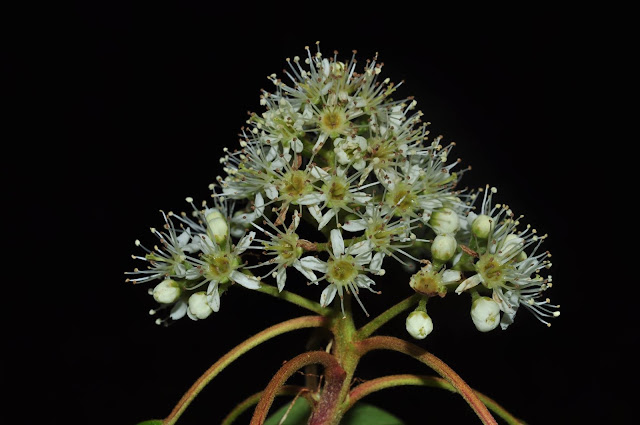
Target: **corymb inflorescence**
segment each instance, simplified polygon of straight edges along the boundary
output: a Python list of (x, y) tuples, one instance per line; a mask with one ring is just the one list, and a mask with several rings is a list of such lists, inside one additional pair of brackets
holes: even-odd
[[(492, 202), (498, 190), (489, 186), (476, 190), (461, 189), (458, 183), (467, 170), (452, 155), (455, 143), (443, 144), (441, 135), (432, 139), (414, 97), (394, 98), (399, 85), (384, 77), (377, 56), (363, 62), (356, 61), (356, 52), (342, 60), (337, 52), (327, 58), (317, 49), (306, 48), (305, 55), (286, 59), (287, 68), (282, 75), (270, 74), (273, 90), (260, 93), (260, 112), (252, 113), (240, 131), (239, 145), (221, 151), (222, 175), (211, 185), (212, 199), (197, 206), (189, 197), (189, 213), (162, 213), (164, 227), (151, 230), (157, 240), (151, 248), (135, 242), (144, 252), (133, 257), (146, 265), (127, 273), (132, 283), (155, 283), (150, 291), (159, 306), (153, 310), (163, 324), (186, 316), (194, 320), (205, 319), (221, 308), (221, 299), (238, 288), (259, 290), (268, 285), (295, 293), (297, 285), (319, 285), (317, 297), (321, 306), (344, 313), (344, 297), (351, 293), (366, 314), (366, 298), (394, 290), (420, 294), (424, 301), (406, 320), (408, 333), (421, 340), (438, 327), (426, 311), (426, 300), (432, 297), (445, 298), (451, 292), (468, 294), (471, 320), (480, 332), (509, 327), (521, 306), (547, 325), (560, 311), (543, 293), (551, 286), (549, 253), (542, 247), (547, 235), (539, 235), (506, 205)], [(411, 272), (387, 282), (384, 266), (395, 261)]]

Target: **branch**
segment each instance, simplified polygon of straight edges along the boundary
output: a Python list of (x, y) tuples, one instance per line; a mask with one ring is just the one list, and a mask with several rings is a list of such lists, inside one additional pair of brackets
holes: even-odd
[[(259, 402), (263, 395), (263, 392), (259, 392), (250, 396), (240, 403), (225, 417), (221, 423), (221, 425), (231, 425), (234, 421), (236, 419), (249, 408)], [(276, 396), (296, 396), (300, 395), (304, 397), (308, 400), (311, 406), (314, 402), (310, 395), (309, 389), (301, 386), (285, 385), (277, 392)]]
[(485, 425), (497, 425), (497, 423), (482, 401), (477, 396), (473, 390), (464, 382), (460, 376), (441, 360), (432, 354), (421, 348), (411, 343), (394, 337), (384, 336), (374, 336), (356, 343), (362, 356), (370, 351), (381, 349), (396, 351), (410, 356), (416, 359), (430, 367), (454, 387), (462, 396), (475, 412)]
[(316, 313), (323, 316), (327, 316), (333, 313), (331, 309), (323, 307), (318, 303), (296, 294), (285, 290), (279, 292), (277, 288), (271, 285), (261, 283), (261, 286), (256, 291), (261, 292), (294, 304)]
[[(334, 356), (324, 351), (313, 351), (298, 355), (283, 365), (274, 376), (265, 389), (263, 395), (254, 412), (250, 425), (262, 425), (266, 418), (275, 397), (288, 378), (298, 370), (309, 364), (314, 364), (318, 363), (324, 365), (324, 374), (326, 382), (321, 399), (312, 415), (309, 424), (320, 424), (324, 422), (314, 422), (313, 417), (317, 418), (332, 417), (334, 411), (337, 407), (338, 403), (333, 400), (333, 388), (337, 386), (338, 392), (345, 378), (346, 374)], [(331, 394), (326, 393), (331, 390)]]
[[(359, 385), (349, 394), (348, 401), (345, 411), (351, 408), (357, 402), (366, 396), (374, 392), (388, 388), (405, 385), (422, 386), (445, 389), (452, 392), (457, 393), (456, 389), (449, 383), (445, 379), (433, 376), (405, 374), (401, 375), (392, 375), (371, 380)], [(481, 393), (474, 390), (477, 397), (493, 412), (498, 416), (506, 421), (510, 425), (525, 425), (525, 423), (512, 415), (492, 399)]]
[(318, 316), (304, 316), (274, 325), (245, 340), (227, 353), (211, 366), (191, 387), (183, 396), (168, 416), (164, 420), (163, 425), (173, 425), (192, 401), (203, 388), (228, 365), (242, 355), (258, 345), (268, 340), (284, 333), (299, 329), (325, 326), (327, 322), (324, 317)]

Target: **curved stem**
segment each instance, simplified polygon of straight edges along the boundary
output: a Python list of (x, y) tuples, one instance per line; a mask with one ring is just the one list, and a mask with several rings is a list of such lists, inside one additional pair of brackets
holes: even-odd
[[(221, 423), (221, 425), (230, 425), (243, 413), (248, 409), (259, 402), (263, 395), (262, 391), (250, 396), (240, 403), (225, 417)], [(309, 389), (301, 386), (285, 385), (277, 392), (276, 396), (296, 396), (300, 395), (306, 398), (310, 404), (313, 404)]]
[(191, 387), (183, 396), (171, 412), (164, 421), (162, 425), (173, 425), (192, 401), (203, 388), (228, 365), (245, 353), (260, 344), (274, 337), (284, 333), (299, 329), (325, 326), (327, 322), (325, 318), (321, 316), (304, 316), (274, 325), (245, 340), (227, 353), (211, 366)]
[(316, 313), (323, 316), (327, 316), (333, 313), (331, 309), (323, 307), (318, 303), (296, 294), (285, 290), (279, 292), (277, 288), (269, 284), (262, 283), (260, 287), (257, 291), (267, 294), (294, 304)]
[(356, 343), (361, 355), (363, 355), (370, 351), (381, 349), (396, 351), (410, 356), (425, 364), (431, 368), (452, 385), (462, 396), (475, 412), (485, 425), (497, 425), (497, 423), (482, 401), (477, 396), (473, 390), (463, 381), (461, 377), (440, 359), (420, 347), (408, 342), (394, 337), (384, 336), (374, 336)]
[(358, 331), (358, 336), (360, 339), (364, 339), (372, 334), (383, 325), (404, 311), (410, 308), (414, 305), (418, 303), (422, 295), (418, 294), (414, 294), (391, 307), (363, 326)]
[(314, 422), (313, 418), (324, 418), (327, 414), (329, 418), (334, 413), (332, 409), (323, 408), (324, 403), (335, 409), (335, 399), (333, 388), (337, 386), (339, 391), (346, 374), (334, 356), (324, 351), (313, 351), (298, 355), (283, 365), (274, 376), (265, 389), (261, 398), (254, 412), (250, 425), (262, 425), (266, 418), (274, 398), (287, 379), (297, 371), (307, 365), (312, 364), (319, 363), (324, 366), (324, 374), (326, 382), (322, 397), (310, 419), (309, 424), (320, 424), (324, 422)]
[[(351, 408), (357, 402), (366, 396), (374, 392), (388, 388), (405, 385), (418, 386), (424, 386), (444, 389), (456, 393), (456, 389), (449, 383), (445, 379), (433, 376), (406, 374), (400, 375), (392, 375), (367, 381), (359, 385), (349, 394), (348, 401), (345, 411)], [(492, 399), (481, 393), (474, 390), (477, 396), (491, 411), (504, 420), (510, 425), (524, 425), (524, 422), (515, 417)]]

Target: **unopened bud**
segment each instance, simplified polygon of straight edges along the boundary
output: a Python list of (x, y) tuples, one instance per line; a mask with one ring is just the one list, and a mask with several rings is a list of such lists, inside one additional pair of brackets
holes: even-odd
[(228, 232), (228, 227), (226, 219), (220, 211), (216, 209), (211, 209), (207, 211), (205, 218), (212, 232), (216, 243), (221, 244), (226, 241)]
[(437, 260), (443, 262), (449, 261), (454, 255), (457, 247), (457, 243), (454, 237), (447, 235), (438, 235), (434, 240), (431, 247), (431, 252), (434, 260)]
[(171, 279), (166, 279), (161, 282), (154, 288), (152, 293), (153, 297), (158, 303), (165, 304), (170, 304), (175, 302), (179, 299), (181, 292), (181, 288), (179, 284), (175, 281)]
[(496, 328), (500, 322), (500, 309), (498, 304), (492, 299), (488, 297), (479, 297), (473, 301), (471, 309), (471, 317), (474, 324), (479, 331), (484, 332), (490, 331)]
[(459, 230), (460, 226), (460, 221), (458, 216), (456, 212), (451, 209), (447, 208), (443, 208), (433, 213), (429, 221), (430, 225), (437, 234), (455, 234)]
[(420, 340), (425, 338), (432, 332), (433, 328), (433, 323), (431, 319), (428, 314), (424, 311), (418, 310), (419, 311), (414, 311), (409, 314), (406, 320), (406, 329), (411, 336), (416, 339)]
[(492, 218), (487, 215), (482, 214), (476, 217), (472, 224), (471, 229), (474, 235), (479, 238), (484, 239), (488, 238), (490, 234), (493, 229), (494, 223)]
[(205, 292), (201, 291), (191, 295), (188, 301), (188, 309), (191, 318), (200, 319), (204, 319), (208, 317), (213, 311), (207, 302), (207, 297)]

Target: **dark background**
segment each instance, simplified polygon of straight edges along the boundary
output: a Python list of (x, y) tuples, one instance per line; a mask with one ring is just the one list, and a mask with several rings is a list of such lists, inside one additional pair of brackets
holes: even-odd
[[(607, 265), (595, 263), (595, 215), (608, 207), (583, 166), (601, 156), (577, 130), (589, 125), (576, 111), (590, 101), (581, 89), (591, 33), (575, 24), (581, 18), (554, 10), (505, 14), (445, 14), (392, 3), (376, 10), (367, 4), (347, 12), (338, 5), (318, 5), (306, 11), (274, 4), (260, 10), (241, 3), (219, 7), (139, 5), (95, 2), (57, 11), (55, 21), (42, 10), (40, 31), (20, 30), (10, 40), (8, 52), (18, 54), (3, 65), (13, 75), (11, 112), (4, 118), (20, 131), (8, 134), (14, 153), (4, 157), (3, 175), (8, 235), (5, 244), (16, 258), (5, 266), (6, 316), (3, 382), (9, 382), (12, 423), (130, 424), (167, 415), (192, 382), (222, 354), (263, 327), (307, 312), (256, 293), (240, 290), (225, 298), (220, 312), (203, 321), (182, 320), (168, 328), (155, 326), (147, 311), (155, 306), (145, 287), (125, 284), (123, 272), (134, 269), (135, 238), (153, 244), (148, 228), (162, 225), (159, 209), (182, 211), (186, 195), (205, 200), (208, 186), (221, 171), (218, 160), (223, 147), (235, 147), (247, 111), (259, 111), (259, 89), (271, 87), (265, 76), (283, 70), (286, 57), (304, 56), (304, 46), (319, 40), (326, 57), (335, 49), (346, 60), (355, 48), (362, 62), (378, 52), (385, 76), (404, 83), (397, 96), (415, 96), (434, 137), (442, 133), (444, 142), (456, 141), (454, 154), (473, 167), (462, 182), (472, 188), (489, 183), (499, 188), (498, 201), (507, 203), (549, 238), (546, 245), (553, 255), (554, 286), (548, 295), (562, 306), (562, 315), (548, 330), (524, 310), (506, 332), (477, 333), (468, 317), (468, 299), (451, 295), (428, 306), (436, 330), (420, 344), (452, 366), (472, 386), (490, 396), (530, 424), (629, 423), (631, 393), (621, 390), (615, 375), (626, 364), (634, 371), (632, 349), (639, 339), (632, 325), (632, 300), (609, 298), (601, 277)], [(185, 424), (217, 423), (239, 400), (263, 388), (281, 363), (303, 350), (307, 334), (301, 330), (266, 343), (229, 367), (201, 393), (179, 422)], [(367, 399), (411, 423), (478, 423), (460, 397), (434, 389), (409, 387), (377, 393)], [(390, 373), (430, 373), (424, 366), (392, 353), (374, 353), (364, 359), (357, 377), (367, 379)], [(378, 285), (385, 297), (362, 296), (372, 315), (380, 313), (390, 298), (400, 299), (408, 294), (408, 287), (389, 278)], [(403, 337), (402, 317), (380, 330)], [(304, 289), (311, 297), (319, 297), (321, 288)]]

